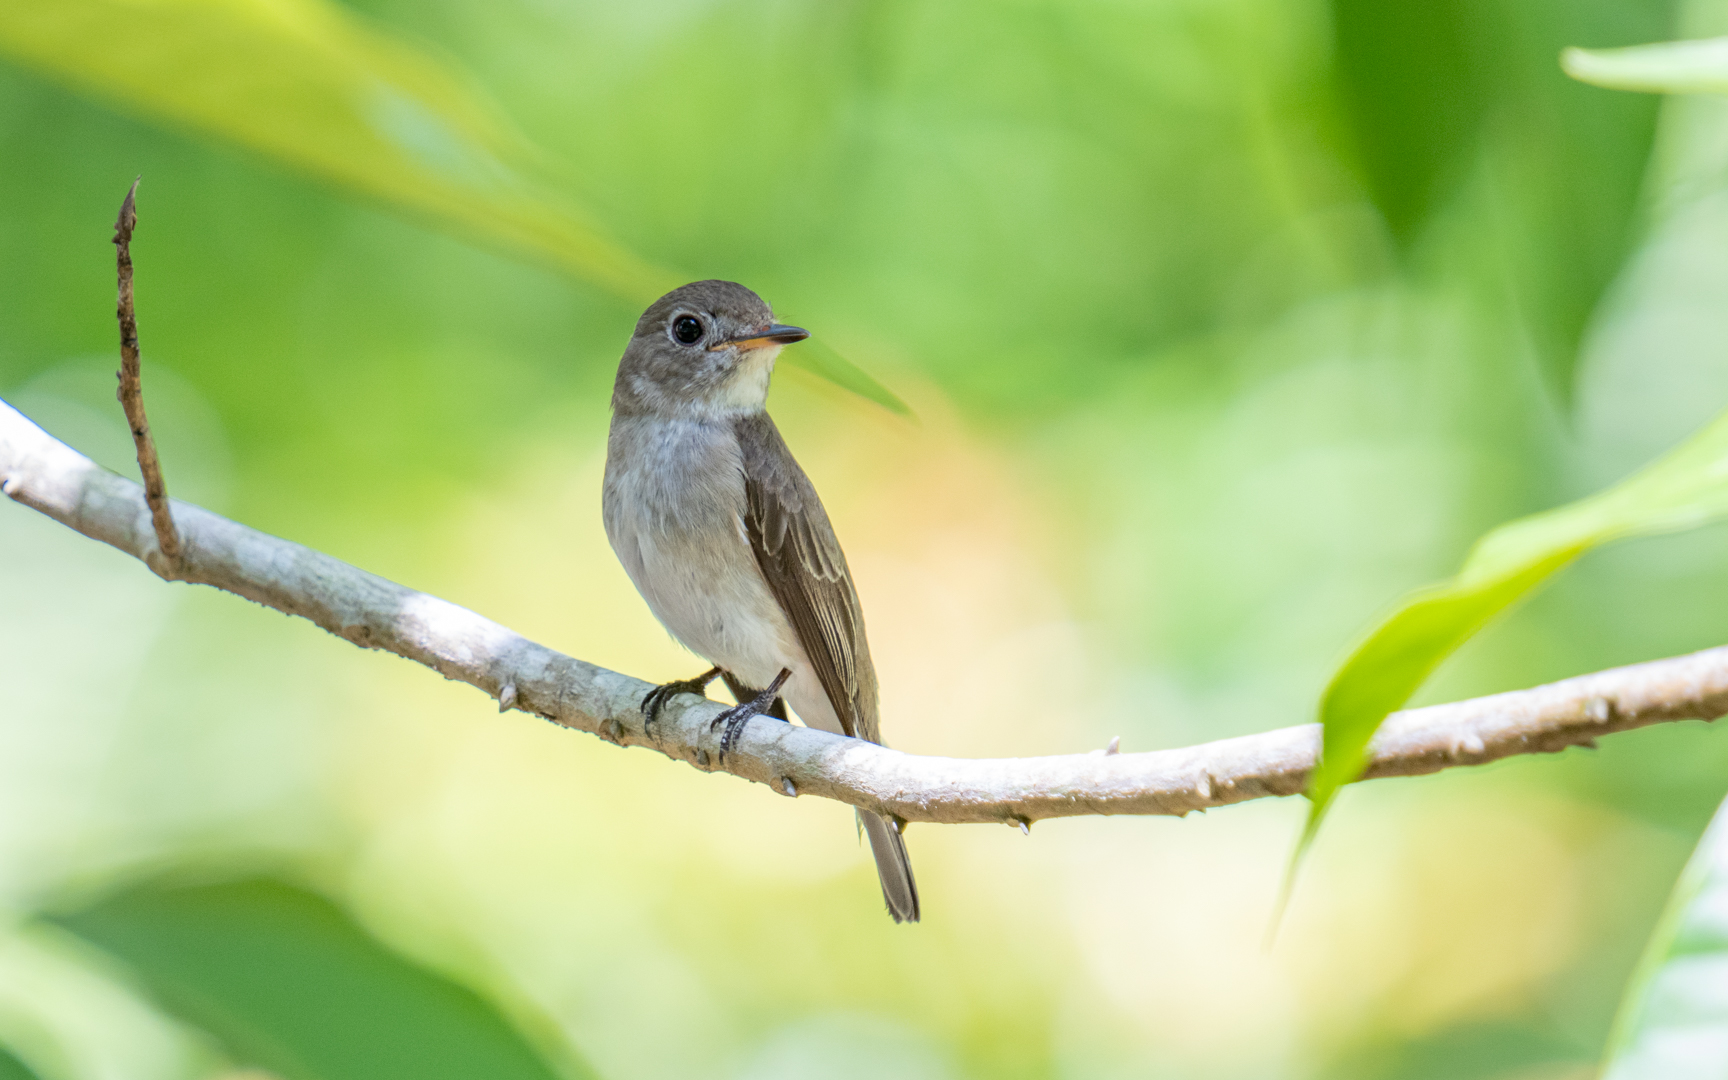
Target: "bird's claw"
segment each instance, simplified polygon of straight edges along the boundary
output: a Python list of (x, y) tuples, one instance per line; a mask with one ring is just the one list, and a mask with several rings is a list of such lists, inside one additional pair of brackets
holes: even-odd
[(722, 758), (727, 754), (750, 720), (761, 713), (753, 701), (729, 708), (717, 716), (710, 726), (711, 732), (724, 727), (720, 742), (719, 753)]
[(656, 722), (659, 714), (675, 695), (685, 693), (705, 697), (705, 686), (720, 674), (720, 669), (716, 667), (692, 679), (678, 680), (662, 684), (649, 691), (641, 701), (641, 710), (644, 720), (644, 732), (649, 733)]
[(711, 722), (710, 733), (724, 726), (719, 748), (719, 756), (722, 760), (740, 736), (751, 718), (765, 713), (772, 707), (782, 688), (791, 675), (790, 670), (784, 668), (768, 687), (753, 698), (724, 711)]

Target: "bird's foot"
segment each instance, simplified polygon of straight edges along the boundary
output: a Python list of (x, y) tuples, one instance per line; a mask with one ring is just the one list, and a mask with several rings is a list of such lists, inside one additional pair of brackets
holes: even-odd
[(710, 731), (724, 727), (719, 750), (722, 760), (742, 732), (749, 720), (770, 710), (791, 673), (789, 669), (783, 669), (769, 686), (751, 699), (719, 714), (711, 724)]
[(645, 733), (649, 733), (660, 712), (674, 695), (686, 693), (705, 698), (705, 687), (721, 674), (721, 668), (715, 667), (702, 674), (690, 679), (673, 681), (659, 685), (645, 695), (641, 704)]

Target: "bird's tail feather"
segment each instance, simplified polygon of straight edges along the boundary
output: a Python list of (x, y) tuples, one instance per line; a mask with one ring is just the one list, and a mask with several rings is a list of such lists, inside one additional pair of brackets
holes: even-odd
[(888, 911), (896, 922), (918, 922), (920, 917), (919, 899), (910, 860), (902, 838), (881, 816), (859, 809), (857, 816), (860, 824), (869, 837)]

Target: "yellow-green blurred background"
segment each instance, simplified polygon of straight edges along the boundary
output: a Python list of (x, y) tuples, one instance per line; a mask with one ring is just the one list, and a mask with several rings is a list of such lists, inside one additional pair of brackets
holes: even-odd
[[(907, 399), (913, 422), (782, 363), (770, 408), (826, 500), (857, 577), (881, 679), (887, 740), (908, 752), (986, 756), (1168, 747), (1304, 722), (1350, 638), (1406, 589), (1449, 572), (1484, 528), (1601, 488), (1681, 439), (1728, 401), (1728, 107), (1718, 99), (1656, 100), (1568, 83), (1557, 50), (1728, 32), (1723, 0), (1332, 0), (805, 1), (367, 0), (342, 9), (460, 70), (536, 145), (547, 186), (626, 250), (694, 277), (736, 278)], [(1728, 784), (1728, 735), (1693, 724), (1612, 737), (1596, 749), (1348, 790), (1327, 824), (1273, 949), (1261, 945), (1304, 803), (1272, 800), (1189, 818), (910, 829), (926, 921), (893, 926), (844, 807), (711, 776), (494, 708), (477, 692), (220, 592), (159, 582), (135, 562), (17, 506), (0, 511), (0, 1042), (44, 1078), (206, 1078), (236, 1064), (109, 959), (36, 914), (74, 911), (142, 880), (272, 874), (328, 894), (393, 949), (482, 993), (568, 1075), (648, 1078), (1265, 1078), (1557, 1080), (1591, 1075), (1628, 973), (1683, 860)], [(472, 608), (552, 647), (654, 681), (702, 667), (656, 625), (605, 545), (598, 504), (611, 376), (641, 304), (417, 207), (322, 180), (0, 45), (0, 396), (103, 464), (136, 472), (117, 404), (111, 223), (127, 183), (142, 173), (137, 290), (149, 405), (173, 494)], [(1720, 527), (1594, 554), (1445, 667), (1424, 701), (1486, 693), (1728, 641)]]

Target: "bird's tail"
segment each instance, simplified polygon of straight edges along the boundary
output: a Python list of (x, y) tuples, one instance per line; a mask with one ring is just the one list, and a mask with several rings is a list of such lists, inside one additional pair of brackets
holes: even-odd
[(919, 899), (910, 860), (902, 838), (881, 816), (860, 809), (857, 813), (858, 821), (869, 837), (886, 905), (895, 922), (918, 922), (920, 917)]

